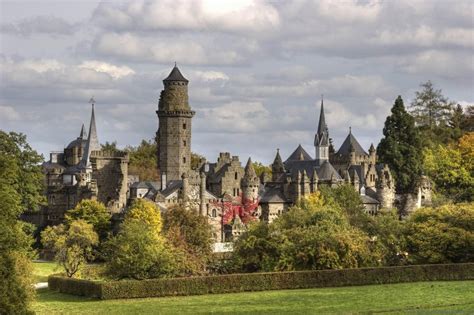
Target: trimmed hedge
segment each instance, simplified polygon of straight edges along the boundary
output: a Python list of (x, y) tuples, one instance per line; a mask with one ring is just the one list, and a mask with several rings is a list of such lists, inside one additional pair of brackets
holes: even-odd
[(50, 289), (64, 293), (109, 299), (155, 297), (185, 295), (194, 295), (251, 291), (329, 287), (395, 283), (406, 282), (452, 280), (474, 280), (474, 263), (459, 264), (424, 265), (334, 270), (323, 270), (265, 273), (234, 274), (199, 277), (141, 280), (102, 281), (98, 282), (66, 278), (57, 276), (50, 276), (48, 281)]

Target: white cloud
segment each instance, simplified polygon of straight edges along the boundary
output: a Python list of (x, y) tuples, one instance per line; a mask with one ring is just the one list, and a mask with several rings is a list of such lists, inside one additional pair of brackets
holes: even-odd
[(237, 1), (203, 0), (205, 1), (165, 0), (163, 1), (137, 2), (121, 5), (117, 5), (108, 2), (100, 4), (94, 14), (94, 20), (100, 25), (108, 29), (134, 31), (167, 30), (171, 29), (186, 30), (207, 30), (236, 32), (249, 31), (258, 32), (276, 28), (280, 24), (278, 11), (270, 4), (262, 1), (241, 0)]
[(114, 79), (119, 79), (126, 76), (135, 74), (134, 70), (127, 66), (117, 66), (112, 64), (99, 61), (95, 60), (91, 60), (89, 61), (85, 61), (77, 67), (80, 68), (93, 70), (97, 72), (106, 73)]
[(78, 24), (70, 23), (63, 19), (53, 16), (36, 16), (18, 21), (13, 23), (4, 23), (0, 25), (0, 31), (2, 32), (16, 34), (23, 36), (29, 36), (33, 34), (66, 35), (70, 35), (78, 30)]
[(20, 120), (21, 116), (20, 115), (14, 108), (10, 106), (6, 106), (0, 105), (0, 121), (16, 121)]

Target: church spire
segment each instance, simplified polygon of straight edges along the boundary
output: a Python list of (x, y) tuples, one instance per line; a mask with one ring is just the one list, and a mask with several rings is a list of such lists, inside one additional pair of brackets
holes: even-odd
[(321, 102), (321, 108), (320, 112), (319, 123), (317, 132), (315, 136), (314, 144), (316, 152), (315, 158), (321, 166), (324, 161), (329, 160), (329, 137), (328, 128), (325, 119), (324, 106), (323, 97), (322, 95)]
[(85, 168), (90, 166), (90, 156), (92, 151), (95, 151), (100, 150), (100, 147), (98, 139), (95, 118), (95, 110), (94, 112), (95, 101), (92, 97), (90, 101), (92, 105), (91, 117), (88, 136), (85, 149), (85, 153), (83, 156), (82, 164)]

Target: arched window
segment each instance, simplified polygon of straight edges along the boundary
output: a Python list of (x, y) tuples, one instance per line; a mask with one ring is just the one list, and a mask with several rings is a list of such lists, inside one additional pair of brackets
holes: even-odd
[(216, 209), (212, 209), (212, 217), (215, 217), (213, 218), (217, 217), (217, 213)]
[(239, 179), (238, 178), (238, 174), (239, 173), (235, 172), (235, 180)]

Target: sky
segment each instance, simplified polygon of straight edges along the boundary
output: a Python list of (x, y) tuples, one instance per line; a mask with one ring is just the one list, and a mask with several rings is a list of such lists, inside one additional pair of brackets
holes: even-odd
[(249, 156), (266, 164), (271, 163), (278, 147), (284, 159), (300, 144), (314, 157), (314, 135), (317, 129), (321, 99), (323, 95), (329, 133), (337, 150), (349, 132), (349, 127), (364, 148), (380, 142), (384, 122), (397, 96), (401, 95), (408, 107), (421, 83), (431, 80), (449, 99), (463, 105), (474, 104), (474, 1), (428, 1), (400, 0), (387, 1), (290, 1), (216, 0), (202, 1), (180, 0), (146, 1), (17, 1), (0, 1), (0, 129), (25, 133), (31, 146), (49, 159), (49, 151), (60, 151), (79, 135), (82, 123), (88, 125), (90, 117), (90, 97), (95, 98), (98, 135), (101, 143), (116, 141), (119, 147), (138, 144), (141, 140), (154, 138), (158, 125), (156, 111), (163, 80), (176, 62), (189, 83), (189, 102), (196, 114), (193, 119), (192, 150), (215, 162), (219, 152), (229, 152), (245, 162)]

